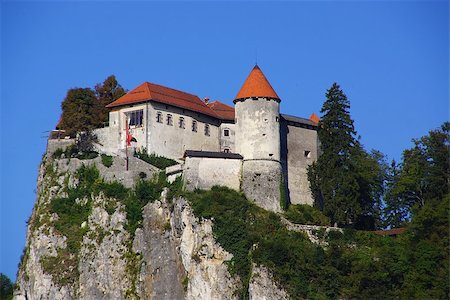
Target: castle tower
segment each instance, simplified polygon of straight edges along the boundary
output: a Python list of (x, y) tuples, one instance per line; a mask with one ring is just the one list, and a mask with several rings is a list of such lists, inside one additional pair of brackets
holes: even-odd
[(280, 99), (264, 75), (260, 68), (256, 65), (250, 73), (234, 100), (236, 120), (236, 130), (235, 143), (237, 152), (243, 156), (242, 182), (241, 187), (247, 198), (256, 202), (256, 204), (266, 209), (274, 211), (280, 211), (281, 183), (280, 140), (280, 122), (279, 107)]

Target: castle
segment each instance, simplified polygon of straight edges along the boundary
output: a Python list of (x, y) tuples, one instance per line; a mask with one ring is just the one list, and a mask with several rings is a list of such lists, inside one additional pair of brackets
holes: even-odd
[(128, 146), (127, 136), (133, 136), (133, 147), (144, 149), (151, 153), (183, 161), (180, 165), (165, 170), (169, 174), (182, 173), (186, 185), (189, 189), (202, 188), (209, 188), (215, 185), (224, 185), (237, 190), (242, 190), (248, 198), (253, 200), (262, 207), (274, 211), (281, 211), (280, 199), (286, 200), (294, 204), (312, 204), (313, 202), (307, 178), (307, 166), (317, 159), (319, 147), (317, 133), (318, 117), (313, 113), (309, 119), (280, 114), (280, 106), (281, 100), (257, 64), (252, 70), (234, 99), (234, 108), (219, 101), (211, 102), (207, 99), (202, 100), (195, 95), (148, 82), (142, 84), (107, 106), (112, 109), (109, 115), (109, 126), (95, 130), (100, 142), (101, 151), (113, 154), (121, 154)]

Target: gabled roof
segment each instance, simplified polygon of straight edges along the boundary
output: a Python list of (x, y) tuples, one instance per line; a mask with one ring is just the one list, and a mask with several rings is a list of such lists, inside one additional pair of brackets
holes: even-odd
[(219, 101), (214, 101), (206, 104), (218, 115), (220, 119), (234, 121), (235, 117), (235, 111), (234, 107), (225, 104)]
[(166, 104), (201, 113), (216, 118), (220, 117), (202, 101), (201, 101), (199, 97), (191, 94), (174, 89), (151, 83), (145, 82), (115, 101), (107, 105), (108, 108), (145, 102), (148, 101), (153, 101)]
[(274, 90), (269, 82), (259, 67), (256, 65), (252, 70), (238, 93), (235, 98), (235, 100), (248, 98), (255, 97), (265, 97), (275, 99), (280, 99), (276, 92)]

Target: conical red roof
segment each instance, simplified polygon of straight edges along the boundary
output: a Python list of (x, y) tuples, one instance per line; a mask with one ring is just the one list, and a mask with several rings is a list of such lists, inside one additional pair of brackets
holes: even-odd
[(276, 92), (274, 90), (269, 82), (259, 67), (255, 65), (235, 98), (235, 100), (239, 99), (243, 99), (253, 97), (265, 97), (275, 99), (280, 99)]
[(317, 115), (317, 114), (313, 112), (309, 118), (310, 120), (317, 124), (319, 123), (320, 119)]

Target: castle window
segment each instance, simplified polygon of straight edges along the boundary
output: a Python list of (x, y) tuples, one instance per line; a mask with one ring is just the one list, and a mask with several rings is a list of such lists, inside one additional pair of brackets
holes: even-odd
[(309, 158), (311, 157), (311, 151), (305, 150), (304, 153), (304, 157)]
[(228, 138), (229, 134), (229, 129), (224, 129), (224, 136), (227, 136)]
[(157, 112), (156, 120), (158, 123), (162, 123), (163, 121), (162, 113), (161, 112)]
[(279, 118), (280, 117), (276, 116), (276, 122), (279, 122)]
[(185, 122), (184, 117), (180, 117), (179, 120), (179, 128), (183, 128), (184, 130), (185, 126)]
[(168, 114), (167, 116), (167, 120), (166, 124), (172, 126), (173, 126), (173, 119), (171, 114)]
[(128, 123), (130, 127), (142, 127), (143, 123), (143, 110), (136, 110), (138, 111), (134, 111), (127, 113)]
[(230, 151), (230, 149), (226, 148), (224, 150), (225, 153), (229, 153)]
[(210, 131), (209, 124), (205, 124), (205, 128), (204, 132), (206, 136), (209, 136), (210, 135)]
[(192, 122), (192, 130), (193, 132), (197, 132), (197, 122), (198, 121), (194, 120)]

